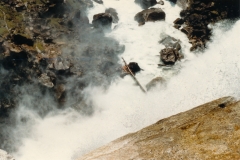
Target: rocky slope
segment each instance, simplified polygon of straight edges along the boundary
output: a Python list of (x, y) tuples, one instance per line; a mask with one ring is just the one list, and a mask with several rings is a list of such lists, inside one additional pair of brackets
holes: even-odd
[(174, 27), (181, 30), (182, 32), (186, 34), (192, 46), (190, 50), (193, 51), (197, 49), (203, 49), (206, 47), (206, 43), (211, 39), (211, 29), (207, 26), (210, 24), (226, 19), (230, 19), (239, 18), (240, 16), (240, 4), (239, 0), (228, 0), (230, 1), (222, 0), (200, 0), (202, 1), (194, 0), (169, 0), (177, 4), (183, 8), (183, 9), (180, 14), (181, 18), (176, 19), (174, 22), (175, 26)]
[(224, 97), (182, 113), (161, 120), (156, 123), (141, 130), (135, 133), (131, 133), (112, 142), (78, 159), (79, 160), (126, 160), (149, 159), (159, 160), (161, 159), (168, 160), (190, 159), (201, 160), (240, 159), (239, 147), (240, 141), (240, 101), (236, 101), (231, 97)]
[[(38, 87), (41, 92), (50, 92), (61, 107), (66, 101), (66, 94), (70, 93), (70, 90), (66, 83), (66, 78), (88, 78), (86, 73), (97, 72), (91, 75), (97, 77), (97, 83), (102, 83), (114, 74), (116, 68), (119, 67), (117, 63), (118, 59), (116, 55), (124, 50), (124, 47), (119, 45), (115, 40), (109, 38), (105, 38), (102, 31), (97, 28), (93, 28), (84, 12), (93, 5), (91, 0), (67, 1), (59, 0), (52, 0), (48, 1), (42, 0), (37, 1), (17, 0), (5, 1), (1, 1), (0, 12), (0, 68), (0, 83), (1, 87), (0, 92), (0, 108), (2, 115), (9, 108), (16, 106), (18, 102), (18, 95), (22, 94), (18, 88), (24, 85), (33, 85)], [(83, 81), (74, 87), (81, 89), (88, 85), (92, 81)], [(102, 42), (101, 38), (105, 39)]]
[[(14, 109), (21, 104), (34, 109), (39, 115), (43, 117), (53, 109), (59, 109), (71, 107), (85, 115), (93, 114), (92, 108), (84, 102), (82, 91), (88, 84), (107, 86), (111, 80), (115, 77), (118, 68), (120, 68), (118, 54), (124, 52), (124, 46), (119, 45), (119, 43), (113, 39), (104, 37), (104, 30), (93, 26), (86, 15), (86, 10), (93, 6), (93, 2), (90, 0), (2, 0), (0, 3), (0, 143), (0, 147), (8, 151), (11, 151), (11, 131), (7, 129), (20, 121), (27, 123), (29, 117), (18, 117), (14, 116)], [(112, 8), (105, 11), (110, 15), (116, 24), (117, 22), (117, 14)], [(22, 102), (27, 98), (29, 102)]]

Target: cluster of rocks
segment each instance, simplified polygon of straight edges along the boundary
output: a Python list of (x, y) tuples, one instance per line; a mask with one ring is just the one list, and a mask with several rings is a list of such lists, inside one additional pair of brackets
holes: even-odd
[[(65, 4), (63, 0), (39, 1), (32, 1), (26, 2), (19, 0), (1, 1), (0, 13), (0, 17), (3, 17), (0, 24), (0, 64), (2, 68), (8, 72), (8, 74), (2, 74), (0, 94), (1, 94), (0, 101), (0, 109), (4, 109), (14, 107), (16, 104), (16, 97), (19, 93), (13, 88), (16, 86), (32, 83), (39, 77), (39, 83), (48, 88), (52, 88), (52, 90), (56, 91), (59, 85), (57, 79), (59, 79), (58, 74), (60, 70), (69, 70), (71, 63), (62, 63), (58, 58), (61, 54), (61, 49), (64, 44), (60, 41), (61, 37), (66, 36), (74, 35), (69, 24), (75, 18), (83, 21), (87, 25), (89, 21), (85, 21), (86, 16), (80, 13), (79, 8), (73, 9), (74, 4), (69, 5)], [(83, 9), (87, 6), (91, 6), (91, 1), (83, 1), (81, 4)], [(73, 17), (69, 16), (73, 14)], [(63, 101), (60, 98), (59, 101)]]
[(207, 28), (210, 23), (214, 23), (221, 20), (229, 18), (235, 18), (240, 16), (239, 5), (240, 7), (239, 0), (232, 0), (228, 1), (222, 0), (210, 0), (212, 1), (206, 0), (201, 1), (193, 0), (189, 0), (186, 9), (182, 10), (180, 14), (181, 18), (176, 19), (174, 22), (174, 27), (181, 30), (182, 32), (186, 34), (189, 39), (189, 42), (192, 44), (191, 51), (198, 49), (205, 48), (205, 45), (208, 40), (210, 40), (211, 33), (211, 29)]
[(181, 53), (181, 49), (180, 40), (178, 40), (170, 36), (166, 35), (165, 36), (161, 41), (160, 39), (159, 43), (164, 45), (167, 48), (162, 49), (160, 52), (160, 57), (161, 61), (165, 64), (163, 65), (174, 65), (176, 61), (180, 60), (184, 57), (183, 56)]
[(105, 10), (105, 13), (100, 13), (93, 16), (93, 22), (92, 20), (93, 27), (98, 28), (105, 30), (110, 30), (112, 27), (112, 23), (118, 23), (119, 20), (118, 15), (118, 14), (115, 9), (111, 8), (109, 8)]
[(62, 0), (48, 0), (30, 1), (26, 2), (21, 0), (4, 0), (0, 2), (0, 59), (1, 74), (0, 81), (0, 109), (1, 113), (8, 114), (7, 110), (14, 108), (18, 102), (18, 96), (22, 94), (16, 88), (25, 84), (34, 85), (44, 92), (47, 91), (51, 93), (61, 107), (65, 103), (67, 94), (75, 94), (80, 91), (71, 92), (72, 88), (81, 90), (92, 81), (79, 80), (79, 83), (76, 82), (76, 86), (69, 87), (66, 78), (90, 79), (88, 73), (95, 73), (89, 75), (95, 76), (94, 80), (97, 81), (96, 77), (100, 77), (98, 83), (101, 83), (110, 76), (115, 74), (117, 66), (119, 66), (116, 54), (120, 53), (124, 51), (124, 47), (114, 40), (110, 38), (106, 38), (102, 32), (96, 29), (107, 26), (118, 22), (118, 13), (112, 8), (108, 8), (104, 14), (95, 15), (92, 24), (90, 24), (85, 12), (87, 8), (93, 7), (93, 1), (87, 0), (74, 1), (70, 0), (66, 1)]
[[(94, 5), (91, 0), (38, 0), (34, 1), (14, 0), (4, 0), (0, 2), (0, 101), (0, 139), (1, 143), (0, 146), (8, 150), (12, 149), (11, 137), (1, 130), (14, 123), (15, 119), (11, 113), (23, 98), (24, 95), (33, 95), (33, 104), (47, 103), (44, 99), (38, 98), (48, 95), (50, 100), (59, 108), (72, 107), (85, 115), (93, 114), (93, 109), (90, 105), (85, 103), (82, 92), (83, 89), (90, 84), (95, 85), (107, 86), (112, 79), (117, 75), (121, 67), (118, 63), (119, 59), (118, 54), (124, 52), (124, 46), (119, 44), (116, 40), (104, 36), (102, 28), (118, 22), (119, 18), (115, 9), (111, 8), (106, 9), (105, 13), (94, 17), (92, 25), (86, 15), (86, 10)], [(55, 107), (45, 105), (47, 109), (39, 109), (37, 104), (34, 109), (40, 116), (44, 116)]]
[(139, 24), (139, 25), (143, 25), (146, 23), (144, 22), (150, 21), (154, 22), (155, 21), (165, 20), (166, 15), (164, 11), (160, 8), (149, 8), (151, 9), (146, 9), (136, 14), (134, 18)]

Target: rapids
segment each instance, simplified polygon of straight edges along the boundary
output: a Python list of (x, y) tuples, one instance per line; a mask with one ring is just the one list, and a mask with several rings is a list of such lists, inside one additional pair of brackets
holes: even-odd
[[(212, 100), (225, 96), (229, 96), (240, 97), (240, 85), (239, 81), (240, 77), (240, 48), (239, 44), (240, 26), (240, 21), (233, 22), (229, 21), (220, 22), (212, 26), (213, 30), (212, 40), (208, 44), (204, 52), (199, 52), (193, 53), (189, 51), (190, 45), (186, 36), (182, 33), (174, 28), (172, 22), (179, 17), (180, 8), (165, 0), (164, 6), (157, 5), (154, 7), (160, 7), (166, 12), (166, 20), (158, 22), (148, 22), (144, 25), (139, 27), (133, 18), (135, 14), (142, 10), (133, 0), (105, 0), (103, 5), (95, 3), (93, 8), (87, 12), (91, 23), (92, 15), (103, 12), (110, 7), (115, 8), (118, 13), (120, 21), (113, 28), (111, 32), (105, 33), (105, 36), (114, 38), (126, 47), (125, 52), (119, 58), (123, 57), (128, 62), (133, 61), (138, 63), (145, 70), (135, 75), (140, 82), (144, 86), (155, 77), (161, 76), (167, 80), (167, 87), (159, 86), (145, 94), (144, 94), (129, 75), (112, 81), (108, 89), (105, 89), (100, 86), (96, 87), (89, 86), (84, 90), (87, 100), (92, 103), (94, 110), (94, 114), (90, 116), (85, 116), (71, 109), (53, 112), (44, 118), (40, 117), (26, 106), (23, 105), (18, 107), (17, 114), (25, 114), (31, 118), (31, 124), (19, 124), (14, 131), (17, 138), (22, 140), (22, 144), (17, 152), (12, 153), (17, 160), (65, 160), (74, 159), (121, 136), (136, 131), (161, 119), (187, 110)], [(157, 67), (160, 62), (159, 51), (165, 47), (157, 42), (166, 34), (180, 40), (184, 57), (182, 61), (178, 62), (172, 67)], [(33, 103), (29, 103), (29, 105), (38, 105)], [(120, 60), (119, 64), (124, 64)]]

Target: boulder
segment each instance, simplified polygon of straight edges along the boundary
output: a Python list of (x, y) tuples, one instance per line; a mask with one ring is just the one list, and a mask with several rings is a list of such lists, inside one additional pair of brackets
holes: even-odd
[(35, 45), (34, 44), (34, 41), (32, 39), (26, 38), (26, 37), (19, 34), (15, 35), (13, 35), (12, 41), (17, 45), (25, 44), (31, 46)]
[(160, 58), (162, 62), (166, 65), (174, 65), (176, 61), (181, 59), (182, 58), (184, 57), (179, 53), (179, 51), (173, 48), (166, 48), (160, 51)]
[(114, 8), (109, 8), (105, 10), (105, 13), (107, 13), (111, 15), (113, 20), (111, 21), (114, 23), (118, 23), (119, 19), (118, 14)]
[(138, 72), (142, 70), (139, 66), (138, 63), (134, 62), (130, 62), (127, 66), (123, 66), (122, 68), (124, 72), (125, 70), (125, 73), (130, 73), (129, 68), (131, 71), (134, 75)]
[(178, 18), (172, 23), (182, 25), (184, 22), (184, 20), (180, 18)]
[(135, 3), (139, 4), (143, 9), (146, 9), (157, 4), (157, 1), (155, 0), (135, 0)]
[[(240, 5), (240, 1), (238, 0), (231, 0), (227, 1), (223, 0), (214, 0), (206, 1), (208, 0), (200, 1), (175, 0), (174, 4), (175, 3), (187, 4), (187, 7), (183, 7), (183, 9), (180, 13), (181, 18), (177, 18), (174, 22), (174, 27), (177, 29), (181, 29), (182, 32), (186, 34), (189, 39), (189, 42), (192, 43), (192, 47), (189, 49), (192, 51), (197, 50), (201, 50), (205, 48), (205, 44), (210, 40), (211, 34), (211, 29), (207, 27), (209, 24), (218, 22), (219, 21), (225, 19), (229, 19), (238, 18), (240, 15), (240, 11), (239, 7)], [(181, 28), (181, 25), (183, 25), (183, 28)]]
[(132, 72), (134, 74), (140, 71), (141, 69), (138, 64), (139, 63), (134, 62), (130, 62), (128, 65), (129, 68)]
[(179, 51), (181, 49), (180, 40), (178, 40), (168, 35), (163, 35), (164, 38), (158, 42), (161, 44), (162, 44), (167, 48), (171, 48), (175, 49)]
[(160, 77), (157, 77), (153, 79), (146, 85), (147, 92), (148, 91), (154, 88), (158, 85), (161, 85), (166, 86), (166, 80), (164, 78)]
[(134, 18), (136, 22), (137, 21), (140, 24), (138, 25), (142, 25), (146, 23), (144, 22), (150, 21), (154, 22), (155, 21), (165, 20), (165, 16), (166, 16), (164, 11), (160, 8), (149, 8), (151, 9), (147, 9), (140, 12), (136, 14)]
[(240, 101), (236, 102), (235, 98), (229, 97), (225, 97), (202, 105), (185, 112), (163, 119), (141, 130), (134, 133), (130, 133), (99, 148), (83, 156), (76, 160), (97, 160), (101, 159), (108, 160), (152, 160), (215, 160), (235, 160), (240, 159), (239, 147), (240, 143), (240, 126), (239, 122), (240, 114)]
[(49, 88), (52, 88), (54, 85), (52, 82), (50, 77), (45, 73), (41, 74), (41, 76), (37, 79), (40, 81), (38, 82), (45, 86)]
[(110, 15), (112, 14), (106, 13), (100, 13), (95, 15), (94, 14), (92, 23), (95, 28), (98, 28), (111, 29), (112, 24), (113, 20), (112, 16)]
[(95, 2), (99, 4), (103, 4), (103, 1), (101, 0), (92, 0)]
[(172, 2), (172, 3), (177, 5), (184, 9), (187, 8), (188, 4), (188, 0), (167, 0), (171, 2)]

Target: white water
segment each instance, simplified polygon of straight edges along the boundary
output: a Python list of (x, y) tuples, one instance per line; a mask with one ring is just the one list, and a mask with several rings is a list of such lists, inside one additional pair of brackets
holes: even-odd
[[(89, 87), (84, 91), (93, 102), (95, 113), (90, 117), (83, 117), (71, 109), (49, 115), (44, 120), (35, 116), (34, 126), (31, 135), (23, 140), (24, 144), (15, 155), (16, 159), (21, 160), (66, 160), (73, 159), (130, 132), (134, 132), (163, 118), (186, 110), (209, 101), (225, 96), (229, 96), (240, 97), (240, 85), (239, 81), (240, 77), (240, 47), (238, 43), (240, 39), (238, 35), (240, 34), (240, 20), (231, 29), (228, 22), (220, 23), (214, 26), (213, 42), (209, 43), (207, 48), (203, 54), (194, 54), (189, 52), (190, 46), (185, 35), (172, 27), (172, 23), (178, 16), (180, 9), (172, 6), (166, 1), (163, 8), (167, 16), (165, 22), (146, 23), (144, 26), (139, 27), (137, 23), (133, 20), (134, 15), (142, 9), (131, 0), (104, 0), (104, 6), (96, 4), (95, 8), (89, 12), (89, 18), (94, 14), (104, 12), (105, 8), (112, 7), (116, 9), (119, 14), (120, 20), (118, 27), (106, 36), (113, 37), (126, 46), (126, 50), (121, 56), (125, 58), (128, 62), (133, 61), (137, 62), (144, 70), (136, 76), (144, 86), (152, 79), (160, 75), (169, 81), (166, 88), (160, 87), (146, 94), (142, 93), (140, 89), (131, 78), (127, 76), (123, 79), (120, 78), (111, 84), (110, 88), (106, 91), (99, 87)], [(156, 67), (159, 62), (159, 51), (164, 47), (158, 43), (163, 33), (167, 34), (181, 40), (182, 50), (184, 54), (185, 58), (182, 62), (178, 62), (174, 68), (169, 70)]]

